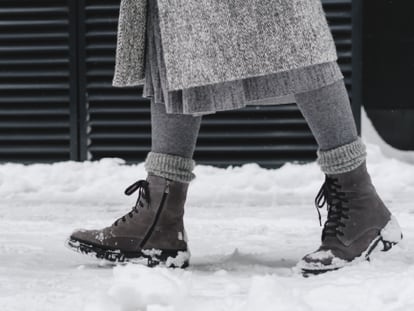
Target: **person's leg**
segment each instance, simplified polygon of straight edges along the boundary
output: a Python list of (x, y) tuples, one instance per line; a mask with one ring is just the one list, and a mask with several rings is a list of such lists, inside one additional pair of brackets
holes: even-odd
[(68, 244), (72, 249), (80, 252), (94, 255), (98, 258), (121, 262), (130, 260), (140, 262), (152, 266), (162, 263), (170, 267), (186, 267), (189, 262), (189, 254), (183, 218), (185, 204), (189, 182), (194, 178), (193, 170), (195, 163), (192, 159), (201, 122), (201, 116), (197, 117), (186, 115), (180, 115), (166, 114), (164, 104), (155, 104), (151, 100), (152, 140), (152, 148), (147, 157), (145, 167), (148, 173), (146, 180), (140, 180), (126, 189), (125, 194), (130, 195), (138, 190), (138, 199), (132, 211), (115, 221), (112, 225), (100, 230), (78, 230), (71, 235)]
[(152, 146), (151, 151), (148, 155), (145, 164), (146, 170), (150, 173), (163, 177), (182, 182), (189, 182), (196, 176), (192, 173), (194, 166), (193, 156), (202, 118), (201, 116), (195, 117), (190, 115), (174, 114), (166, 114), (165, 105), (151, 103)]
[(354, 119), (352, 113), (349, 97), (343, 80), (341, 79), (334, 83), (321, 88), (304, 93), (300, 93), (295, 95), (298, 106), (308, 123), (317, 141), (320, 150), (329, 150), (345, 144), (350, 143), (356, 140), (358, 135)]
[[(318, 144), (318, 161), (324, 173), (339, 173), (348, 171), (358, 166), (365, 160), (366, 154), (364, 145), (358, 136), (355, 121), (352, 112), (349, 97), (343, 80), (339, 80), (334, 83), (319, 89), (304, 93), (296, 94), (295, 97), (298, 106), (309, 126)], [(333, 158), (336, 156), (341, 158)], [(335, 149), (341, 147), (341, 149)]]
[(317, 161), (325, 175), (325, 182), (315, 200), (317, 210), (328, 204), (328, 214), (322, 234), (322, 245), (317, 251), (304, 257), (299, 265), (304, 273), (319, 273), (340, 268), (357, 259), (366, 259), (376, 246), (388, 250), (401, 239), (401, 231), (396, 221), (377, 194), (366, 168), (366, 147), (358, 136), (347, 92), (343, 79), (332, 84), (316, 90), (296, 95), (297, 104), (305, 118), (319, 146), (317, 153), (318, 157)]

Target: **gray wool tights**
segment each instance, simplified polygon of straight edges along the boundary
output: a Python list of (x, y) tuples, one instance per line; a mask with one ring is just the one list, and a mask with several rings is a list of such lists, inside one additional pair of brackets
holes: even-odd
[(308, 124), (319, 146), (318, 155), (318, 163), (325, 174), (338, 174), (348, 172), (356, 168), (364, 162), (366, 158), (366, 150), (365, 146), (357, 134), (357, 131), (351, 108), (349, 97), (343, 79), (321, 88), (304, 93), (296, 94), (295, 97), (297, 104)]
[[(334, 83), (318, 89), (295, 95), (296, 102), (307, 122), (319, 146), (318, 155), (318, 163), (325, 174), (339, 174), (353, 170), (365, 161), (366, 154), (365, 147), (358, 135), (352, 113), (349, 98), (343, 80), (339, 80)], [(147, 157), (145, 164), (146, 172), (183, 182), (189, 182), (196, 176), (192, 173), (195, 165), (193, 157), (202, 117), (189, 115), (175, 114), (167, 114), (163, 104), (155, 104), (152, 100), (151, 105), (152, 137), (152, 148)]]
[(182, 182), (189, 182), (196, 177), (193, 172), (195, 164), (193, 157), (202, 117), (200, 116), (195, 117), (191, 115), (175, 114), (166, 114), (165, 105), (159, 103), (155, 103), (151, 98), (151, 125), (152, 145), (151, 152), (149, 152), (145, 162), (145, 167), (148, 173), (152, 173), (156, 175)]

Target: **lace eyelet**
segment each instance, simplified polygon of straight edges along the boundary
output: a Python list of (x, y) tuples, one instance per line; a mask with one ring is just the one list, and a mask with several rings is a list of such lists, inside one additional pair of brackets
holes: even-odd
[[(130, 186), (125, 190), (125, 194), (130, 195), (137, 191), (139, 191), (137, 200), (134, 207), (133, 207), (131, 211), (115, 221), (114, 226), (118, 226), (121, 221), (125, 223), (126, 221), (127, 223), (127, 218), (133, 218), (135, 214), (139, 212), (139, 208), (143, 208), (145, 203), (141, 200), (145, 199), (148, 204), (149, 202), (149, 182), (145, 180), (140, 180)], [(148, 206), (149, 208), (149, 203)]]

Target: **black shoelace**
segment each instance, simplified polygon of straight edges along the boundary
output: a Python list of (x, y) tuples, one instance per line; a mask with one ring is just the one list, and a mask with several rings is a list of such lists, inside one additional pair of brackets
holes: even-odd
[(120, 218), (115, 221), (114, 225), (117, 226), (119, 222), (120, 221), (125, 222), (128, 216), (133, 219), (134, 215), (134, 214), (138, 213), (138, 209), (144, 207), (144, 204), (142, 200), (145, 200), (149, 205), (149, 185), (148, 181), (144, 180), (139, 180), (130, 186), (125, 190), (125, 194), (129, 196), (131, 195), (138, 190), (139, 190), (138, 197), (135, 205), (129, 213)]
[(346, 198), (346, 193), (340, 191), (341, 187), (342, 186), (338, 184), (338, 180), (334, 178), (326, 176), (325, 181), (318, 193), (315, 199), (315, 204), (319, 217), (319, 222), (322, 227), (322, 220), (321, 216), (320, 209), (327, 205), (328, 214), (322, 233), (322, 241), (328, 236), (332, 236), (334, 237), (338, 235), (342, 236), (344, 233), (338, 229), (341, 227), (345, 227), (345, 224), (341, 221), (344, 219), (348, 219), (347, 213), (350, 209), (342, 204), (349, 202)]

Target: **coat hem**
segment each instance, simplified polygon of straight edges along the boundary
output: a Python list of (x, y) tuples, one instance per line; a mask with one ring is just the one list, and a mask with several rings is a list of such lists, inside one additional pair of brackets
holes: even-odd
[(126, 87), (130, 87), (143, 86), (145, 83), (145, 78), (141, 79), (125, 79), (114, 78), (112, 81), (112, 86), (115, 87), (121, 87), (119, 88)]
[(168, 70), (166, 74), (167, 78), (167, 87), (166, 85), (168, 91), (176, 91), (184, 89), (216, 84), (224, 82), (229, 82), (246, 79), (265, 76), (274, 74), (283, 73), (287, 73), (291, 71), (296, 70), (307, 67), (321, 64), (325, 63), (334, 62), (338, 61), (338, 57), (335, 52), (331, 57), (327, 57), (315, 62), (314, 60), (307, 62), (303, 63), (298, 66), (284, 68), (280, 70), (271, 71), (267, 71), (262, 73), (250, 74), (235, 76), (224, 79), (220, 79), (206, 81), (202, 83), (177, 83), (171, 84), (171, 82), (168, 78)]
[[(308, 92), (312, 91), (318, 88), (327, 86), (345, 78), (340, 76), (333, 80), (328, 83), (321, 85), (316, 88), (310, 88), (305, 91), (297, 92), (293, 92), (285, 95), (265, 97), (260, 99), (251, 100), (247, 100), (236, 105), (228, 106), (224, 107), (217, 107), (213, 110), (209, 110), (195, 111), (197, 110), (190, 111), (186, 111), (175, 109), (171, 107), (166, 107), (166, 112), (170, 114), (174, 114), (191, 115), (195, 117), (199, 116), (215, 114), (215, 113), (220, 112), (229, 111), (246, 108), (248, 106), (276, 106), (281, 105), (292, 104), (296, 103), (296, 95), (301, 93)], [(164, 104), (163, 102), (159, 104)]]
[[(204, 86), (217, 84), (218, 83), (235, 81), (245, 79), (264, 76), (272, 74), (282, 73), (286, 73), (293, 70), (296, 70), (310, 66), (305, 64), (300, 66), (296, 68), (292, 68), (284, 70), (254, 75), (249, 75), (240, 78), (228, 80), (209, 83), (192, 85), (181, 89), (168, 89), (168, 91), (176, 91), (184, 89), (188, 89), (190, 88)], [(143, 86), (145, 83), (145, 76), (141, 79), (132, 78), (122, 79), (119, 78), (115, 75), (112, 82), (112, 87), (130, 87)], [(328, 62), (334, 62), (338, 60), (337, 55), (330, 60), (326, 61), (324, 60), (320, 62), (311, 64), (312, 66), (322, 64)]]

